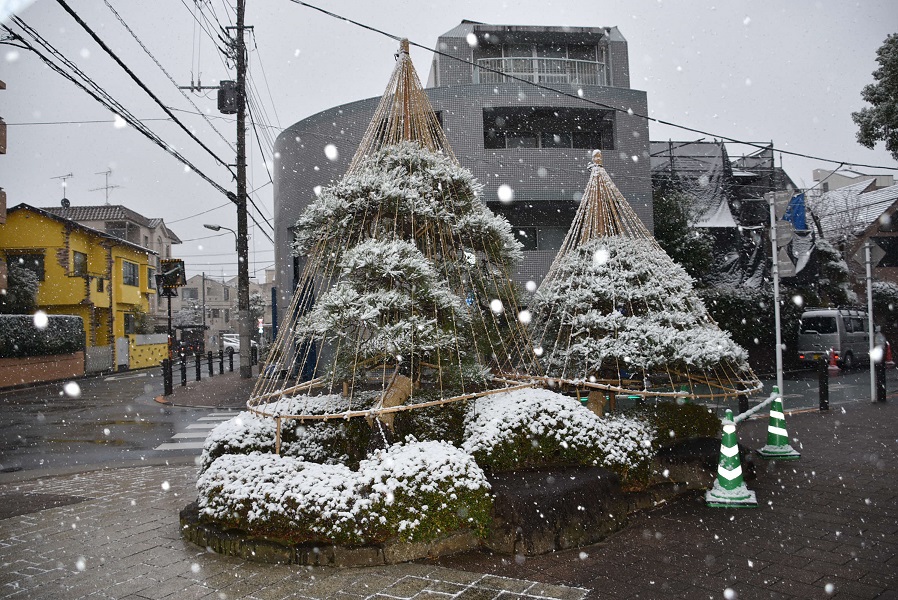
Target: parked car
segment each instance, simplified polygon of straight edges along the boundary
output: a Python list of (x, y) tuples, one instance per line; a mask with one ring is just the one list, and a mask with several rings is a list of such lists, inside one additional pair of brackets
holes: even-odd
[(804, 364), (814, 363), (824, 357), (828, 358), (827, 353), (832, 349), (837, 365), (844, 369), (849, 369), (862, 362), (869, 363), (869, 324), (867, 312), (859, 309), (834, 308), (830, 309), (807, 309), (801, 316), (798, 340), (798, 350), (799, 360)]
[[(231, 353), (238, 353), (240, 348), (240, 343), (239, 334), (221, 334), (222, 344), (223, 349), (226, 354)], [(257, 347), (257, 342), (251, 339), (251, 347), (253, 348)]]

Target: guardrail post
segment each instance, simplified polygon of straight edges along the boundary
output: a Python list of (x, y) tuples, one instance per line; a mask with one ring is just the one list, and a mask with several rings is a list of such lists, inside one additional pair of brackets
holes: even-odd
[(823, 357), (818, 363), (819, 410), (824, 411), (829, 410), (829, 368), (827, 360)]
[(881, 359), (875, 363), (876, 389), (876, 401), (881, 402), (886, 402), (886, 370), (884, 361)]
[(210, 378), (214, 376), (213, 356), (213, 352), (212, 351), (208, 351), (208, 356), (207, 354), (208, 362), (208, 373)]
[(198, 351), (195, 355), (195, 373), (196, 381), (201, 381), (201, 357)]
[(229, 372), (233, 372), (234, 370), (234, 352), (228, 352), (229, 368)]
[(219, 374), (223, 374), (224, 372), (224, 355), (223, 350), (220, 349), (218, 353), (219, 369)]
[(168, 396), (173, 393), (172, 384), (172, 361), (168, 357), (162, 360), (163, 379), (164, 395)]
[(187, 385), (187, 371), (186, 356), (182, 354), (181, 357), (180, 366), (181, 386), (183, 387)]

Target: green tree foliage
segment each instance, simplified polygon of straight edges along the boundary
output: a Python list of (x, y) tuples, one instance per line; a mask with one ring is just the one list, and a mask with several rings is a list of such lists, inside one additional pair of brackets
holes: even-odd
[(38, 275), (33, 271), (21, 266), (15, 261), (8, 261), (8, 272), (7, 289), (5, 294), (0, 294), (0, 314), (29, 314), (37, 310), (36, 298), (39, 285)]
[(877, 61), (880, 66), (873, 73), (875, 82), (865, 86), (861, 93), (863, 100), (872, 105), (852, 114), (852, 118), (858, 126), (857, 139), (860, 144), (872, 149), (878, 141), (885, 141), (887, 151), (898, 161), (898, 34), (889, 34), (877, 53)]
[(691, 210), (691, 199), (681, 188), (678, 181), (666, 178), (653, 180), (653, 206), (654, 234), (657, 241), (672, 259), (683, 267), (689, 275), (695, 279), (700, 280), (709, 273), (713, 262), (713, 240), (706, 232), (692, 227)]

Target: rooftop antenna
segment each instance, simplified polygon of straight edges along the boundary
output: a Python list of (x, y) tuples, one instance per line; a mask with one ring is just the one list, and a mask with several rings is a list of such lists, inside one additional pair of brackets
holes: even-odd
[(61, 206), (64, 208), (70, 208), (70, 201), (66, 198), (67, 179), (73, 178), (73, 174), (71, 173), (61, 176), (51, 177), (51, 179), (61, 179), (62, 181), (61, 185), (63, 189), (63, 197), (61, 201)]
[(105, 190), (105, 204), (109, 206), (109, 200), (110, 190), (113, 189), (123, 187), (119, 185), (109, 185), (109, 178), (112, 172), (111, 167), (105, 171), (96, 173), (95, 174), (105, 176), (105, 185), (88, 191), (92, 191)]

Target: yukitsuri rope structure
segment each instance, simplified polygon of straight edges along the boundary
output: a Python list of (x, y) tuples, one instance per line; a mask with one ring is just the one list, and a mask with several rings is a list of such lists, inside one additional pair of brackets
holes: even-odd
[(763, 387), (745, 360), (745, 352), (719, 329), (694, 291), (692, 279), (660, 247), (603, 168), (601, 151), (594, 151), (590, 176), (574, 221), (532, 303), (534, 318), (531, 334), (540, 352), (548, 381), (569, 387), (600, 392), (611, 397), (621, 394), (649, 397), (715, 400), (753, 394)]
[[(542, 372), (527, 330), (518, 318), (517, 292), (509, 276), (510, 265), (521, 253), (507, 222), (491, 213), (479, 197), (480, 187), (470, 173), (459, 166), (411, 63), (407, 41), (402, 42), (393, 74), (344, 178), (322, 191), (298, 221), (296, 249), (304, 261), (303, 272), (265, 366), (247, 404), (252, 413), (278, 419), (320, 420), (376, 417), (390, 425), (396, 412), (434, 407), (534, 385)], [(329, 410), (311, 412), (290, 402), (312, 391), (341, 397)]]

